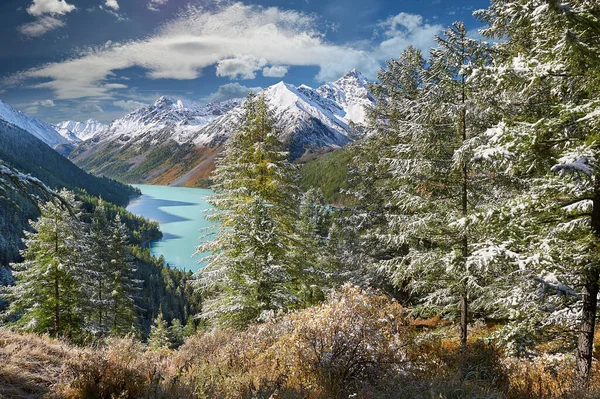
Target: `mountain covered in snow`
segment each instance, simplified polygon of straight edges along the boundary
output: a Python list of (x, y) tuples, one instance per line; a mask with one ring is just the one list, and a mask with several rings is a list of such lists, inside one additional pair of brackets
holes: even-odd
[(239, 105), (243, 101), (239, 99), (234, 99), (221, 102), (215, 102), (204, 104), (179, 100), (169, 96), (162, 96), (152, 105), (137, 110), (121, 118), (114, 121), (98, 137), (99, 141), (114, 140), (126, 141), (140, 139), (157, 138), (152, 142), (157, 143), (164, 137), (163, 131), (167, 129), (170, 133), (168, 138), (172, 139), (181, 144), (192, 141), (199, 128), (206, 125)]
[[(115, 121), (91, 139), (80, 143), (69, 157), (81, 167), (94, 173), (117, 178), (130, 183), (142, 183), (188, 185), (196, 185), (207, 179), (214, 166), (214, 156), (235, 130), (243, 111), (243, 98), (203, 104), (178, 100), (171, 97), (161, 97), (154, 104), (137, 110)], [(359, 72), (353, 69), (335, 82), (327, 83), (315, 89), (305, 85), (298, 87), (282, 82), (267, 88), (262, 92), (269, 103), (281, 140), (288, 146), (292, 160), (324, 149), (342, 147), (357, 138), (357, 126), (365, 124), (365, 107), (372, 104), (374, 100), (368, 88), (368, 80)]]
[(90, 139), (107, 128), (107, 126), (93, 119), (89, 119), (85, 122), (69, 121), (64, 121), (54, 125), (55, 130), (64, 137), (74, 142), (84, 141)]
[(69, 144), (71, 141), (61, 135), (50, 125), (34, 117), (17, 110), (0, 100), (0, 120), (4, 121), (17, 127), (31, 134), (39, 139), (52, 148), (65, 144)]
[[(356, 130), (354, 125), (365, 124), (365, 107), (374, 103), (374, 99), (368, 89), (368, 80), (354, 69), (335, 82), (326, 84), (316, 89), (303, 85), (298, 87), (282, 82), (265, 89), (263, 93), (273, 113), (276, 125), (280, 132), (280, 139), (288, 145), (292, 159), (298, 158), (307, 152), (318, 150), (324, 147), (341, 147), (356, 139)], [(232, 134), (243, 110), (241, 106), (200, 129), (193, 138), (194, 144), (209, 146), (222, 143)]]

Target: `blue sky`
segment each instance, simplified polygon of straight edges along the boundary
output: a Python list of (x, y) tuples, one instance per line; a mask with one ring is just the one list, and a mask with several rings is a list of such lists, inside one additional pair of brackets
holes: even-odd
[(244, 1), (212, 0), (1, 0), (0, 6), (0, 100), (50, 123), (68, 119), (79, 120), (94, 118), (106, 123), (163, 95), (203, 102), (230, 98), (283, 81), (297, 85), (305, 84), (315, 87), (326, 81), (335, 80), (346, 71), (356, 68), (372, 79), (385, 60), (398, 56), (410, 43), (426, 51), (434, 44), (432, 37), (454, 21), (464, 21), (474, 33), (480, 25), (471, 15), (473, 10), (487, 7), (490, 0), (429, 0), (413, 1), (391, 0), (302, 0), (284, 1), (266, 0)]

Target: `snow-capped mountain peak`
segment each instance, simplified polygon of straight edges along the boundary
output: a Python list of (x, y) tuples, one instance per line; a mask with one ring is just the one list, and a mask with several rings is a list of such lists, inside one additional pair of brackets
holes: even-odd
[(344, 120), (348, 122), (352, 121), (353, 123), (365, 124), (366, 120), (366, 107), (371, 106), (375, 101), (369, 90), (369, 81), (358, 70), (353, 69), (334, 82), (327, 83), (316, 89), (323, 97), (336, 102), (344, 109), (345, 113)]
[(205, 105), (188, 101), (176, 99), (170, 96), (161, 96), (151, 105), (132, 112), (122, 118), (116, 120), (99, 136), (101, 140), (110, 140), (119, 139), (126, 142), (133, 137), (144, 136), (148, 133), (162, 131), (166, 129), (170, 130), (170, 138), (180, 143), (190, 141), (190, 138), (197, 130), (241, 103), (242, 99), (235, 99), (224, 102), (214, 102)]
[(50, 147), (54, 147), (58, 145), (69, 143), (69, 140), (60, 135), (52, 126), (34, 117), (17, 110), (0, 100), (0, 119), (12, 124), (28, 132), (44, 142)]
[[(373, 104), (374, 100), (368, 89), (368, 80), (354, 69), (335, 82), (329, 83), (316, 90), (304, 84), (298, 87), (284, 82), (280, 82), (263, 90), (261, 94), (265, 96), (273, 115), (282, 140), (288, 144), (293, 158), (300, 157), (307, 151), (324, 147), (344, 146), (355, 138), (355, 134), (349, 122), (364, 123), (365, 119), (364, 107)], [(194, 137), (193, 143), (199, 146), (211, 146), (225, 141), (233, 131), (243, 112), (240, 106), (202, 128)]]
[(64, 137), (74, 142), (83, 141), (90, 139), (107, 128), (107, 126), (93, 119), (89, 119), (84, 122), (70, 121), (64, 121), (54, 125), (54, 128)]

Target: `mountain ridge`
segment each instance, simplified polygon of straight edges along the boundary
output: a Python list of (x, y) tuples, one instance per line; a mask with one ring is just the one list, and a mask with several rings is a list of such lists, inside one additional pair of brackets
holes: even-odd
[[(214, 155), (219, 152), (226, 141), (235, 130), (243, 112), (243, 99), (237, 99), (201, 104), (163, 96), (156, 100), (154, 104), (136, 110), (114, 121), (104, 130), (90, 139), (79, 143), (69, 156), (71, 160), (84, 169), (93, 173), (119, 179), (128, 183), (170, 184), (196, 186), (205, 184), (214, 166)], [(283, 82), (270, 86), (262, 91), (272, 111), (279, 137), (287, 146), (292, 160), (304, 157), (308, 154), (325, 152), (345, 146), (359, 137), (356, 126), (365, 124), (365, 107), (375, 102), (368, 88), (369, 81), (355, 69), (345, 74), (339, 79), (314, 89), (306, 85), (296, 86)]]
[(21, 129), (31, 134), (39, 139), (47, 145), (53, 148), (60, 145), (72, 143), (71, 141), (61, 135), (50, 125), (36, 118), (14, 108), (0, 100), (0, 120), (4, 121)]

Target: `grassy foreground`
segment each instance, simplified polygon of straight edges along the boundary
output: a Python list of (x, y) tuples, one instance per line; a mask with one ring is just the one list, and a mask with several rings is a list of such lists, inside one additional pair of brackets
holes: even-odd
[[(150, 350), (143, 344), (131, 338), (109, 339), (102, 343), (80, 348), (59, 340), (0, 329), (0, 397), (13, 398), (346, 398), (561, 398), (600, 397), (600, 395), (577, 393), (570, 383), (574, 366), (571, 356), (543, 355), (531, 360), (506, 358), (490, 344), (481, 340), (473, 341), (465, 352), (459, 350), (451, 326), (447, 331), (435, 320), (413, 321), (405, 308), (387, 297), (346, 285), (322, 305), (279, 317), (243, 332), (203, 331), (191, 337), (177, 350)], [(487, 329), (475, 326), (473, 336), (482, 336)], [(599, 392), (600, 380), (594, 379), (592, 392)]]

